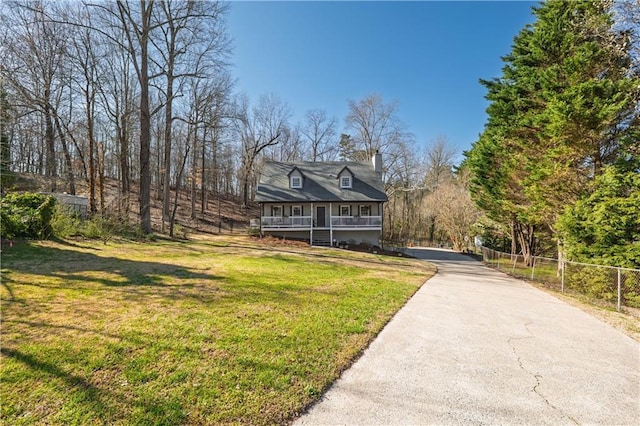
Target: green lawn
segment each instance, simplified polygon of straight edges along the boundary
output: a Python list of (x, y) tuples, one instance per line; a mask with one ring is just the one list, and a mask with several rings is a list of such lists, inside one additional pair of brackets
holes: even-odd
[(159, 241), (147, 243), (74, 241), (21, 243), (2, 251), (2, 357), (0, 383), (3, 424), (284, 424), (317, 398), (361, 352), (382, 327), (434, 271), (422, 261), (333, 250), (267, 245), (246, 237), (197, 237), (189, 242)]

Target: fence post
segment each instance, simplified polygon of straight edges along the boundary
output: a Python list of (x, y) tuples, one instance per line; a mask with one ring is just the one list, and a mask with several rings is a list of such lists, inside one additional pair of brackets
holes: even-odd
[(617, 291), (618, 295), (617, 300), (617, 311), (620, 312), (621, 310), (621, 300), (622, 296), (621, 287), (622, 280), (621, 279), (621, 268), (617, 267)]
[(565, 267), (566, 265), (564, 259), (562, 259), (561, 264), (561, 292), (564, 293), (565, 277)]
[(535, 275), (535, 270), (536, 258), (537, 257), (533, 256), (532, 268), (531, 279), (532, 280), (534, 279)]

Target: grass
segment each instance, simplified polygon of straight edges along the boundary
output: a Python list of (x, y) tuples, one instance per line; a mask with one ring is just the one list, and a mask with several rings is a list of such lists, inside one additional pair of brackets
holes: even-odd
[(320, 397), (324, 390), (352, 363), (392, 316), (434, 271), (422, 261), (332, 250), (297, 247), (273, 247), (245, 237), (197, 237), (188, 243), (163, 240), (141, 243), (123, 241), (110, 243), (65, 241), (21, 243), (2, 252), (2, 365), (0, 386), (4, 424), (285, 424)]

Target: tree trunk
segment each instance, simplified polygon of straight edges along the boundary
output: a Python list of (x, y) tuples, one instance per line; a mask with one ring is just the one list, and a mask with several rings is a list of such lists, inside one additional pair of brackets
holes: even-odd
[(191, 194), (191, 219), (195, 220), (197, 217), (196, 201), (197, 197), (197, 176), (198, 142), (198, 120), (197, 114), (193, 131), (193, 152), (191, 170), (192, 170), (191, 177), (191, 188), (190, 186)]
[(67, 172), (67, 176), (69, 187), (69, 193), (72, 195), (76, 195), (75, 181), (74, 177), (72, 161), (71, 157), (66, 140), (66, 136), (62, 129), (59, 119), (56, 114), (55, 119), (55, 123), (58, 134), (60, 138), (66, 165)]
[(512, 261), (514, 256), (516, 256), (517, 252), (518, 238), (516, 234), (516, 232), (517, 222), (515, 218), (510, 222), (511, 232), (511, 255)]
[(46, 151), (46, 176), (52, 178), (50, 188), (51, 192), (56, 192), (57, 188), (56, 181), (57, 176), (55, 148), (55, 137), (52, 119), (52, 114), (49, 106), (45, 105), (45, 129)]
[[(201, 186), (201, 213), (203, 217), (206, 210), (208, 186), (208, 177), (206, 173), (206, 149), (207, 131), (207, 127), (205, 127), (203, 133), (203, 140), (201, 154), (201, 177), (202, 181)], [(215, 141), (213, 141), (212, 140), (212, 145), (216, 146), (215, 145)], [(214, 132), (214, 140), (215, 140), (215, 130)]]
[(170, 214), (170, 188), (171, 166), (171, 151), (172, 143), (171, 139), (172, 133), (172, 108), (173, 86), (172, 65), (170, 62), (167, 79), (167, 102), (165, 108), (164, 150), (164, 171), (163, 194), (162, 223), (162, 229), (164, 232), (164, 226)]
[(96, 178), (95, 155), (95, 147), (94, 124), (92, 109), (93, 104), (90, 93), (90, 88), (86, 87), (85, 92), (85, 101), (87, 124), (87, 136), (89, 144), (88, 163), (89, 168), (88, 172), (89, 174), (88, 178), (89, 188), (89, 209), (91, 214), (95, 214), (97, 212), (96, 201)]
[(121, 195), (120, 206), (119, 206), (121, 213), (128, 215), (129, 209), (130, 181), (129, 149), (128, 132), (128, 128), (126, 114), (123, 113), (119, 118), (120, 123), (117, 127), (118, 142), (120, 149), (120, 158), (119, 158), (121, 178)]
[(150, 25), (152, 2), (147, 6), (146, 0), (141, 0), (142, 24), (140, 39), (140, 152), (139, 156), (140, 166), (140, 194), (139, 198), (140, 204), (140, 222), (143, 233), (147, 234), (152, 232), (151, 219), (150, 193), (151, 189), (150, 150), (150, 140), (151, 114), (150, 110), (149, 89), (148, 60), (148, 44), (150, 33)]
[(98, 148), (99, 148), (98, 155), (98, 184), (100, 196), (100, 210), (101, 214), (104, 214), (106, 209), (105, 198), (104, 180), (105, 176), (104, 168), (105, 168), (104, 162), (105, 158), (105, 154), (104, 145), (101, 143)]
[(525, 265), (529, 267), (533, 266), (533, 262), (534, 242), (535, 242), (534, 235), (535, 227), (531, 225), (516, 223), (515, 228), (516, 235), (519, 243), (520, 243), (521, 251), (524, 258)]
[(174, 230), (175, 216), (177, 211), (178, 201), (178, 196), (180, 189), (180, 184), (190, 148), (188, 144), (187, 144), (185, 152), (183, 159), (182, 164), (178, 172), (176, 183), (176, 187), (174, 200), (173, 209), (170, 216), (169, 229), (169, 235), (172, 239), (174, 235)]

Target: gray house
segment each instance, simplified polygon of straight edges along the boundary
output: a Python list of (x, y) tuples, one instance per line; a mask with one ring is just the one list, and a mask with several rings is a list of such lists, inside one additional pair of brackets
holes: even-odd
[(389, 200), (383, 189), (382, 176), (382, 154), (376, 153), (370, 162), (267, 162), (264, 166), (257, 189), (256, 200), (260, 206), (260, 230), (262, 234), (309, 241), (313, 245), (333, 245), (343, 242), (367, 243), (373, 245), (380, 245), (383, 221), (383, 204)]

